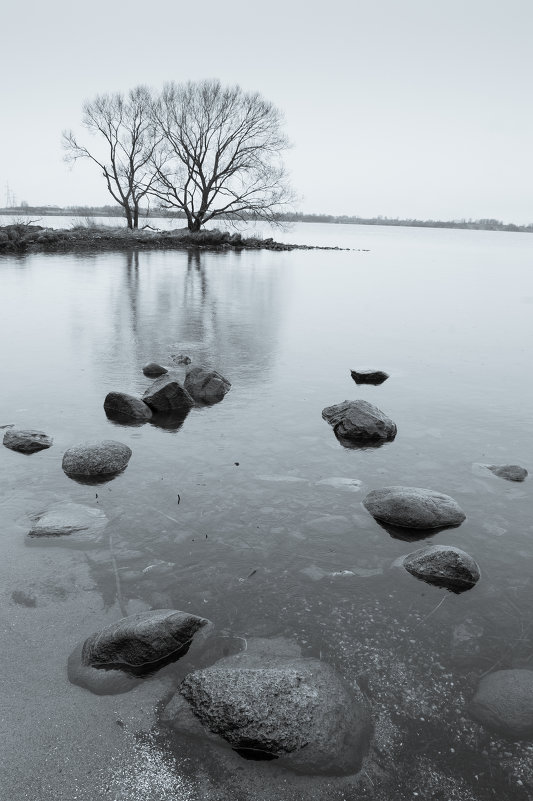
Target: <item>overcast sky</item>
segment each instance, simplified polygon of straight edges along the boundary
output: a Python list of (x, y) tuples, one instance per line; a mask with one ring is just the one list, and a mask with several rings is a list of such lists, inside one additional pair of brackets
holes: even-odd
[(97, 169), (85, 163), (69, 168), (64, 162), (60, 142), (62, 129), (80, 130), (82, 102), (102, 92), (125, 91), (141, 82), (158, 89), (168, 80), (215, 78), (259, 92), (282, 109), (293, 146), (286, 159), (302, 211), (353, 215), (453, 219), (493, 217), (519, 223), (533, 222), (533, 3), (529, 0), (337, 0), (271, 0), (261, 4), (243, 0), (188, 2), (177, 0), (92, 0), (85, 4), (67, 0), (28, 0), (3, 8), (0, 39), (1, 90), (0, 165), (0, 205), (5, 205), (7, 183), (17, 200), (35, 204), (95, 205), (112, 202)]

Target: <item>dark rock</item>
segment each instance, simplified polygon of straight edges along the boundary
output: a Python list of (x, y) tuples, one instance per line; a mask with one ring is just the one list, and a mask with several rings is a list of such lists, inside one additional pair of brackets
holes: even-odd
[(189, 356), (182, 354), (173, 354), (172, 357), (171, 357), (176, 364), (185, 365), (187, 365), (191, 363), (191, 359)]
[(406, 570), (418, 578), (430, 583), (458, 592), (464, 591), (474, 586), (480, 577), (479, 567), (472, 557), (462, 550), (452, 546), (442, 545), (431, 545), (404, 556), (403, 564)]
[(10, 449), (21, 453), (30, 454), (50, 447), (53, 443), (53, 439), (41, 431), (33, 430), (24, 430), (12, 428), (4, 433), (3, 444)]
[(230, 382), (217, 372), (208, 370), (201, 367), (192, 367), (187, 371), (184, 383), (185, 388), (196, 401), (211, 404), (221, 401), (231, 386)]
[(359, 371), (351, 370), (350, 372), (352, 378), (358, 385), (363, 384), (380, 385), (390, 376), (388, 374), (382, 371), (365, 370)]
[(100, 543), (103, 530), (107, 525), (108, 520), (104, 512), (100, 509), (69, 502), (55, 505), (43, 513), (35, 517), (28, 536), (35, 539), (46, 538), (57, 538), (68, 537), (70, 545), (86, 546)]
[(137, 421), (143, 421), (151, 419), (152, 415), (152, 411), (143, 400), (125, 393), (117, 392), (109, 392), (104, 401), (104, 408), (109, 417), (120, 416), (127, 417)]
[(111, 694), (129, 691), (142, 678), (183, 657), (188, 651), (197, 632), (205, 627), (204, 636), (213, 626), (207, 619), (184, 612), (168, 609), (160, 609), (152, 611), (138, 613), (122, 619), (93, 634), (75, 648), (68, 660), (68, 674), (69, 680), (98, 694)]
[(155, 362), (151, 362), (143, 366), (142, 370), (145, 376), (150, 377), (158, 377), (168, 373), (168, 370)]
[(333, 426), (335, 434), (340, 441), (351, 441), (362, 445), (380, 443), (394, 440), (397, 432), (397, 428), (393, 421), (374, 405), (364, 400), (345, 401), (339, 404), (325, 408), (322, 412), (322, 417)]
[(356, 773), (368, 748), (371, 732), (369, 710), (360, 690), (347, 685), (332, 667), (317, 659), (302, 658), (298, 647), (283, 640), (264, 640), (248, 639), (246, 651), (221, 659), (210, 667), (189, 673), (163, 713), (163, 722), (181, 735), (202, 736), (220, 746), (230, 747), (247, 759), (279, 759), (279, 764), (301, 773), (314, 774), (345, 775)]
[(17, 604), (29, 608), (35, 608), (37, 605), (37, 599), (33, 593), (28, 593), (22, 590), (14, 590), (11, 595), (12, 600)]
[(511, 669), (497, 671), (489, 674), (481, 679), (476, 692), (469, 706), (468, 711), (473, 718), (484, 726), (497, 733), (515, 739), (531, 739), (533, 735), (533, 671), (525, 669)]
[(449, 496), (432, 490), (414, 487), (392, 486), (372, 491), (362, 500), (365, 507), (373, 517), (380, 521), (394, 526), (418, 529), (432, 529), (458, 526), (465, 520), (466, 516), (456, 502)]
[(85, 443), (69, 448), (63, 456), (62, 466), (65, 473), (70, 476), (97, 477), (102, 477), (114, 475), (125, 469), (132, 454), (131, 449), (125, 444), (112, 440), (104, 440), (96, 443)]
[(520, 482), (524, 481), (528, 474), (528, 471), (524, 468), (518, 465), (488, 465), (488, 469), (492, 471), (497, 476), (510, 481)]
[(152, 386), (143, 394), (143, 401), (155, 411), (160, 412), (167, 412), (185, 408), (189, 408), (195, 404), (187, 390), (183, 388), (179, 382), (169, 377), (162, 377), (153, 382)]

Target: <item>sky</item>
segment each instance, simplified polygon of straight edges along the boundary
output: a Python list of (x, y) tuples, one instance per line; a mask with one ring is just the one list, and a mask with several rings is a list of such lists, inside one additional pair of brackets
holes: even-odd
[(18, 204), (100, 205), (112, 202), (97, 168), (86, 162), (70, 167), (62, 160), (61, 131), (72, 128), (87, 145), (92, 141), (81, 126), (81, 105), (99, 93), (125, 91), (140, 83), (159, 89), (165, 82), (219, 78), (223, 84), (239, 84), (247, 91), (258, 91), (282, 110), (291, 147), (285, 158), (298, 199), (297, 208), (303, 212), (430, 219), (494, 218), (521, 224), (533, 222), (533, 46), (533, 3), (526, 0), (389, 0), (272, 0), (261, 4), (243, 0), (206, 0), (198, 4), (169, 0), (119, 2), (96, 0), (79, 5), (66, 0), (28, 1), (4, 7), (0, 32), (1, 101), (0, 152), (0, 206), (5, 206), (7, 188)]

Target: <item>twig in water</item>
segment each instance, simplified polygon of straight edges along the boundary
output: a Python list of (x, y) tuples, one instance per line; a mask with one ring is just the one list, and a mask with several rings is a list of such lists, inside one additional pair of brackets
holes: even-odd
[(448, 596), (445, 595), (432, 611), (431, 611), (420, 621), (419, 622), (415, 628), (422, 624), (424, 622), (437, 611), (444, 602)]

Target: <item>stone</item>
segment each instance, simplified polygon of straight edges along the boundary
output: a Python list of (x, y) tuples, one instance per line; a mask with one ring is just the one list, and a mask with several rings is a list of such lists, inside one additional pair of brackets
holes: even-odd
[(117, 416), (130, 418), (137, 421), (145, 421), (151, 419), (152, 412), (148, 405), (141, 399), (125, 393), (119, 392), (109, 392), (104, 401), (104, 409), (108, 415), (112, 417)]
[(444, 587), (453, 591), (460, 592), (473, 587), (480, 578), (480, 570), (474, 559), (464, 551), (453, 546), (441, 545), (430, 545), (411, 553), (404, 557), (403, 564), (406, 570), (416, 577), (429, 583)]
[(144, 375), (148, 377), (158, 377), (168, 373), (168, 370), (162, 366), (154, 362), (149, 362), (143, 366), (142, 370)]
[(350, 371), (352, 379), (353, 379), (357, 385), (363, 384), (380, 385), (390, 376), (386, 373), (378, 370), (364, 370), (358, 371), (352, 370)]
[(93, 634), (75, 648), (68, 659), (68, 677), (71, 682), (99, 694), (109, 694), (125, 692), (131, 689), (144, 677), (151, 674), (186, 655), (197, 632), (203, 629), (204, 637), (214, 627), (207, 619), (189, 613), (171, 609), (159, 609), (142, 612), (125, 617)]
[(431, 529), (458, 526), (466, 519), (466, 515), (455, 501), (448, 495), (432, 490), (414, 487), (391, 486), (369, 492), (363, 501), (365, 507), (374, 518), (386, 524), (394, 526), (416, 529)]
[(346, 401), (323, 409), (322, 416), (334, 429), (335, 434), (340, 441), (349, 441), (362, 445), (371, 445), (394, 440), (397, 432), (397, 428), (393, 421), (384, 414), (379, 408), (364, 400), (358, 400)]
[(171, 357), (176, 364), (185, 365), (187, 365), (191, 363), (191, 359), (189, 356), (182, 354), (173, 354)]
[(367, 703), (357, 685), (349, 686), (330, 665), (313, 658), (302, 658), (298, 646), (281, 639), (252, 638), (247, 640), (247, 650), (222, 659), (209, 667), (189, 673), (163, 712), (162, 722), (181, 736), (201, 736), (219, 746), (231, 748), (247, 759), (278, 759), (278, 764), (304, 774), (349, 775), (357, 772), (368, 749), (372, 727)]
[(50, 447), (53, 443), (53, 439), (41, 431), (28, 429), (26, 430), (11, 428), (4, 433), (3, 444), (8, 448), (15, 451), (26, 454), (30, 454)]
[(132, 454), (131, 448), (120, 442), (112, 440), (104, 440), (99, 442), (79, 444), (68, 449), (63, 456), (62, 466), (65, 473), (70, 476), (78, 476), (95, 478), (115, 475), (125, 469)]
[(54, 505), (41, 514), (35, 517), (30, 530), (28, 536), (35, 539), (69, 537), (69, 543), (84, 546), (100, 543), (102, 530), (107, 526), (108, 519), (104, 512), (100, 509), (69, 502)]
[(510, 481), (523, 482), (528, 475), (528, 471), (524, 468), (518, 465), (488, 465), (488, 469), (497, 476)]
[(217, 372), (213, 370), (208, 370), (201, 367), (193, 367), (188, 369), (185, 377), (184, 386), (195, 401), (211, 404), (221, 401), (224, 397), (231, 387), (230, 382)]
[(468, 708), (469, 714), (478, 722), (490, 730), (498, 734), (515, 739), (533, 739), (533, 671), (526, 669), (507, 669), (493, 672), (483, 677), (478, 684), (477, 690)]
[(183, 409), (184, 408), (188, 409), (194, 405), (194, 401), (184, 387), (177, 381), (169, 377), (162, 377), (153, 382), (152, 386), (147, 389), (143, 396), (143, 401), (153, 410), (157, 412), (165, 412)]

